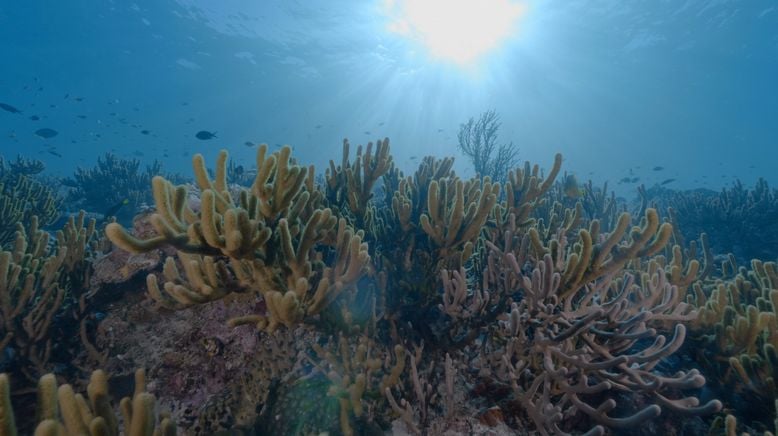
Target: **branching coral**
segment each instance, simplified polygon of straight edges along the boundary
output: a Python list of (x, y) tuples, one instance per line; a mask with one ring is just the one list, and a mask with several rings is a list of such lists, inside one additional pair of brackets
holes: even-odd
[(227, 152), (220, 153), (214, 181), (209, 178), (201, 155), (195, 156), (193, 163), (196, 179), (202, 193), (200, 211), (196, 212), (188, 205), (184, 186), (175, 187), (160, 176), (153, 179), (153, 189), (157, 210), (150, 220), (160, 236), (147, 240), (140, 240), (130, 236), (119, 224), (110, 224), (106, 229), (107, 236), (119, 246), (133, 252), (147, 251), (165, 245), (171, 245), (180, 250), (180, 259), (186, 274), (181, 275), (172, 258), (166, 261), (164, 289), (159, 288), (156, 276), (149, 276), (148, 283), (152, 295), (165, 306), (187, 306), (218, 299), (231, 292), (255, 292), (263, 295), (269, 313), (232, 320), (233, 324), (253, 323), (263, 329), (273, 330), (280, 325), (291, 326), (320, 313), (344, 292), (350, 290), (364, 273), (369, 260), (363, 232), (355, 232), (343, 219), (337, 220), (330, 209), (317, 206), (318, 192), (313, 191), (313, 168), (306, 169), (290, 162), (291, 149), (287, 147), (268, 155), (264, 145), (259, 148), (257, 156), (257, 176), (251, 189), (242, 190), (236, 202), (227, 190), (226, 179)]
[[(0, 252), (0, 336), (4, 337), (0, 343), (0, 348), (12, 347), (15, 356), (4, 370), (19, 371), (32, 381), (44, 373), (51, 356), (52, 343), (63, 338), (52, 332), (52, 321), (67, 308), (73, 307), (72, 313), (79, 319), (86, 312), (87, 296), (86, 286), (91, 268), (87, 262), (89, 246), (95, 233), (94, 219), (85, 223), (83, 211), (78, 218), (71, 217), (65, 227), (56, 233), (56, 244), (50, 245), (48, 233), (40, 229), (37, 217), (33, 216), (28, 230), (19, 224), (13, 250)], [(61, 331), (59, 335), (68, 335)]]
[(751, 414), (754, 418), (762, 420), (776, 411), (766, 406), (778, 398), (778, 276), (778, 266), (773, 262), (753, 260), (750, 269), (738, 268), (733, 264), (728, 268), (738, 271), (735, 277), (694, 283), (694, 301), (701, 315), (692, 328), (699, 345), (699, 356), (708, 371), (718, 376), (723, 384), (728, 387), (728, 396), (742, 394), (749, 399), (749, 409), (760, 412)]
[[(561, 240), (555, 254), (550, 250), (542, 254), (542, 260), (527, 275), (517, 260), (517, 254), (494, 251), (504, 267), (500, 284), (512, 276), (519, 279), (518, 289), (525, 295), (513, 308), (497, 334), (498, 341), (493, 360), (497, 376), (511, 382), (517, 398), (541, 433), (559, 434), (563, 417), (580, 410), (600, 424), (610, 427), (628, 427), (659, 414), (660, 406), (683, 412), (710, 413), (720, 409), (721, 404), (715, 400), (700, 407), (695, 397), (670, 400), (661, 392), (673, 389), (688, 389), (701, 386), (706, 380), (695, 370), (670, 377), (658, 375), (652, 371), (660, 360), (676, 351), (683, 343), (686, 330), (683, 324), (676, 324), (671, 340), (656, 331), (667, 321), (688, 322), (697, 316), (685, 303), (677, 303), (677, 287), (667, 282), (664, 272), (658, 272), (643, 286), (636, 285), (632, 274), (621, 272), (627, 262), (651, 255), (667, 243), (666, 228), (659, 228), (655, 212), (648, 209), (643, 229), (633, 229), (630, 241), (621, 243), (626, 231), (617, 229), (595, 246), (590, 244), (589, 232), (581, 231), (578, 242), (568, 251)], [(649, 406), (628, 417), (612, 418), (607, 413), (617, 405), (612, 398), (595, 407), (582, 398), (595, 398), (611, 390), (624, 390), (643, 393), (654, 398), (658, 405)], [(653, 345), (636, 346), (651, 338)], [(520, 253), (519, 258), (528, 258)]]
[(123, 159), (111, 153), (107, 153), (97, 159), (97, 164), (92, 168), (78, 168), (71, 179), (67, 179), (62, 183), (72, 188), (68, 196), (70, 202), (91, 212), (104, 213), (125, 202), (127, 206), (113, 212), (119, 215), (120, 221), (130, 219), (140, 205), (152, 202), (147, 188), (153, 176), (161, 173), (162, 166), (160, 162), (155, 161), (144, 170), (140, 169), (140, 161), (136, 159)]
[(481, 114), (477, 119), (471, 118), (465, 123), (461, 124), (458, 134), (458, 147), (472, 163), (477, 173), (482, 177), (489, 177), (497, 181), (503, 181), (505, 176), (518, 162), (518, 147), (511, 142), (509, 143), (498, 144), (498, 134), (501, 124), (499, 116), (493, 109)]
[(41, 226), (45, 226), (53, 222), (59, 215), (60, 200), (53, 190), (34, 178), (43, 168), (43, 164), (39, 161), (33, 161), (25, 160), (20, 157), (14, 162), (7, 164), (0, 155), (0, 249), (5, 248), (14, 241), (17, 223), (29, 223), (33, 216), (37, 216)]
[(755, 258), (766, 259), (778, 258), (778, 221), (774, 218), (778, 213), (778, 190), (770, 187), (764, 179), (759, 179), (753, 188), (749, 189), (738, 181), (730, 188), (723, 189), (718, 193), (700, 191), (684, 192), (677, 192), (667, 198), (659, 199), (668, 207), (675, 210), (675, 224), (689, 241), (705, 231), (709, 236), (715, 253), (734, 253), (740, 260), (745, 261)]
[[(36, 421), (35, 435), (40, 436), (70, 435), (113, 436), (120, 434), (119, 420), (114, 414), (108, 391), (108, 375), (101, 370), (93, 371), (88, 387), (86, 399), (82, 394), (76, 394), (71, 386), (67, 384), (58, 387), (54, 374), (47, 374), (41, 377), (38, 384), (38, 411)], [(162, 417), (158, 420), (155, 408), (156, 398), (145, 390), (145, 372), (139, 369), (135, 375), (135, 390), (133, 396), (123, 398), (120, 403), (124, 426), (123, 434), (135, 436), (171, 436), (176, 434), (176, 426), (168, 417)], [(0, 434), (11, 436), (17, 435), (13, 409), (11, 404), (9, 380), (7, 374), (0, 374)]]

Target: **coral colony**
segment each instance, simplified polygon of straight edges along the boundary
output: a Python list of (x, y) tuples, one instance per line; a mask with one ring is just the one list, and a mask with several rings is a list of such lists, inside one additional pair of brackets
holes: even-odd
[[(75, 435), (269, 434), (363, 434), (389, 431), (422, 434), (530, 431), (540, 435), (597, 434), (627, 431), (673, 434), (664, 417), (680, 416), (714, 434), (736, 435), (736, 407), (755, 408), (748, 425), (766, 435), (774, 420), (778, 361), (778, 270), (774, 262), (754, 260), (745, 268), (734, 254), (714, 259), (708, 237), (681, 235), (679, 210), (694, 209), (693, 200), (675, 199), (674, 213), (662, 213), (646, 196), (633, 214), (608, 191), (561, 176), (562, 156), (557, 154), (546, 171), (527, 163), (498, 174), (462, 178), (453, 173), (453, 158), (425, 157), (409, 176), (395, 166), (388, 139), (358, 147), (354, 158), (346, 140), (339, 165), (332, 160), (323, 178), (293, 158), (288, 145), (271, 153), (265, 144), (257, 148), (256, 170), (244, 185), (227, 180), (237, 169), (222, 151), (211, 174), (201, 154), (193, 157), (194, 184), (138, 174), (138, 162), (123, 163), (108, 154), (94, 171), (79, 170), (75, 190), (95, 202), (106, 186), (90, 186), (90, 180), (110, 180), (111, 166), (124, 168), (130, 194), (115, 194), (101, 208), (126, 198), (142, 202), (137, 185), (150, 178), (154, 206), (136, 216), (132, 225), (74, 214), (53, 235), (41, 228), (55, 222), (59, 206), (56, 196), (34, 177), (40, 170), (31, 161), (0, 165), (0, 347), (3, 351), (0, 381), (0, 434)], [(760, 184), (758, 201), (775, 205), (775, 193)], [(750, 197), (740, 195), (732, 204), (743, 214)]]

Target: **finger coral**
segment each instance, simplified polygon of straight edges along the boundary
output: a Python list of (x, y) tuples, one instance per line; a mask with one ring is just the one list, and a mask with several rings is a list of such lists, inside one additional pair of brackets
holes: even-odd
[[(148, 282), (151, 295), (164, 305), (185, 307), (218, 299), (232, 292), (255, 292), (262, 295), (267, 305), (267, 313), (231, 320), (234, 325), (251, 323), (262, 329), (272, 330), (281, 325), (289, 327), (320, 313), (342, 293), (352, 288), (363, 274), (370, 259), (362, 232), (355, 232), (345, 221), (334, 216), (332, 210), (311, 204), (319, 194), (313, 190), (313, 171), (291, 163), (289, 146), (269, 155), (264, 144), (257, 152), (257, 175), (251, 188), (242, 190), (236, 200), (227, 189), (226, 172), (227, 153), (220, 153), (214, 181), (208, 176), (202, 155), (193, 158), (195, 178), (201, 191), (200, 209), (196, 213), (188, 203), (184, 187), (176, 187), (161, 177), (153, 178), (153, 189), (157, 212), (150, 218), (159, 236), (146, 240), (140, 240), (130, 235), (118, 224), (108, 224), (106, 235), (118, 246), (133, 252), (147, 251), (165, 245), (171, 245), (180, 251), (179, 258), (185, 272), (182, 276), (172, 258), (165, 261), (165, 286), (159, 287), (156, 276), (149, 276)], [(322, 263), (321, 258), (334, 259), (329, 265)]]

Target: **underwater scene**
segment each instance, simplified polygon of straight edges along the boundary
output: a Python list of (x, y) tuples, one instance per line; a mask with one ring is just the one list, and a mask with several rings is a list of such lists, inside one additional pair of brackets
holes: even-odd
[(778, 3), (774, 0), (107, 0), (1, 1), (0, 16), (0, 436), (339, 435), (647, 435), (731, 436), (778, 435)]

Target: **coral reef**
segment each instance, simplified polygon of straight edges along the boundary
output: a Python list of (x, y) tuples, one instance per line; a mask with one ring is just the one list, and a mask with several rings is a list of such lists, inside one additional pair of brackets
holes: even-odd
[[(194, 185), (185, 185), (159, 175), (150, 178), (155, 209), (137, 215), (131, 230), (116, 222), (105, 226), (109, 245), (83, 214), (70, 220), (51, 245), (37, 225), (20, 227), (13, 250), (3, 254), (6, 289), (1, 291), (4, 347), (14, 349), (14, 380), (35, 380), (63, 356), (83, 367), (101, 367), (122, 379), (135, 367), (145, 367), (158, 383), (151, 389), (179, 427), (196, 436), (232, 432), (288, 435), (326, 432), (348, 435), (392, 431), (411, 434), (534, 433), (538, 434), (671, 433), (674, 420), (684, 417), (684, 427), (699, 435), (723, 406), (739, 408), (747, 393), (770, 405), (774, 399), (776, 266), (755, 260), (750, 270), (736, 267), (734, 256), (718, 267), (713, 262), (715, 246), (704, 233), (698, 242), (678, 228), (680, 210), (663, 221), (647, 191), (633, 214), (607, 190), (562, 171), (562, 156), (557, 154), (546, 172), (529, 163), (470, 178), (456, 176), (453, 158), (424, 157), (408, 176), (394, 164), (388, 139), (353, 148), (344, 140), (340, 162), (332, 161), (323, 175), (295, 161), (290, 146), (271, 152), (262, 144), (250, 172), (221, 152), (211, 172), (200, 154), (193, 157)], [(739, 419), (742, 428), (762, 430), (755, 419), (727, 408), (733, 418), (717, 417), (714, 432), (726, 421), (730, 434)], [(493, 134), (500, 125), (494, 114), (482, 127)], [(731, 388), (732, 395), (715, 390), (718, 383)], [(706, 389), (706, 378), (718, 382)]]
[(734, 253), (740, 262), (746, 262), (752, 259), (778, 259), (778, 222), (775, 218), (778, 213), (778, 190), (770, 187), (764, 179), (759, 179), (753, 188), (747, 188), (739, 180), (730, 188), (724, 188), (718, 194), (711, 191), (692, 191), (668, 193), (664, 196), (653, 200), (672, 210), (673, 222), (687, 240), (691, 240), (701, 233), (707, 233), (710, 237), (714, 251), (718, 253)]
[(140, 169), (140, 161), (136, 159), (123, 159), (111, 153), (107, 153), (102, 156), (98, 156), (96, 165), (92, 168), (78, 168), (71, 179), (64, 179), (63, 184), (71, 188), (67, 196), (69, 203), (76, 207), (96, 213), (115, 215), (119, 221), (124, 222), (130, 221), (140, 206), (152, 202), (152, 198), (148, 190), (152, 177), (161, 173), (162, 167), (160, 161), (155, 161), (144, 170)]

